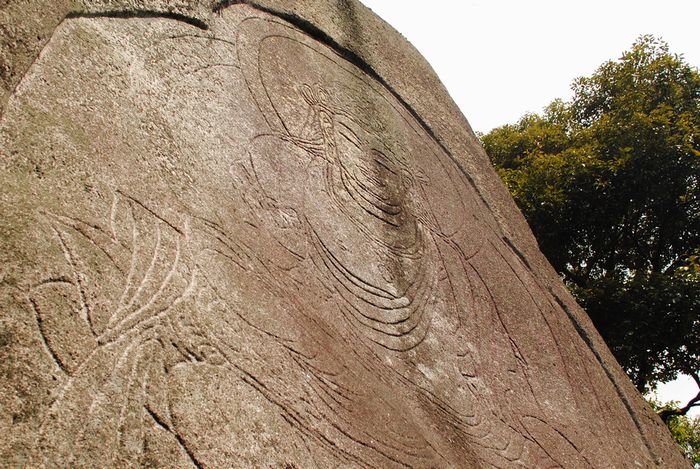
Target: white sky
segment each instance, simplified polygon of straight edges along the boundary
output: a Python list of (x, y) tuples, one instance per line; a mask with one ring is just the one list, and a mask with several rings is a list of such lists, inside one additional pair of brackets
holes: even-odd
[(569, 86), (574, 78), (591, 74), (604, 61), (617, 58), (642, 34), (653, 34), (667, 41), (673, 53), (682, 53), (690, 64), (700, 67), (700, 0), (589, 0), (582, 2), (559, 0), (433, 0), (429, 3), (415, 0), (360, 0), (405, 36), (429, 61), (476, 132), (486, 132), (497, 126), (514, 122), (526, 112), (538, 112), (555, 98), (569, 99)]
[[(515, 122), (526, 112), (539, 112), (555, 98), (570, 99), (570, 83), (577, 77), (590, 75), (605, 61), (618, 58), (641, 34), (651, 34), (666, 40), (672, 53), (683, 54), (687, 62), (700, 68), (700, 0), (588, 0), (584, 2), (556, 0), (433, 0), (429, 3), (416, 0), (360, 0), (405, 36), (428, 60), (475, 131), (487, 132), (497, 126)], [(685, 402), (697, 393), (697, 386), (687, 377), (660, 387), (657, 394), (662, 401), (677, 400)], [(696, 408), (691, 415), (700, 415), (700, 409)]]

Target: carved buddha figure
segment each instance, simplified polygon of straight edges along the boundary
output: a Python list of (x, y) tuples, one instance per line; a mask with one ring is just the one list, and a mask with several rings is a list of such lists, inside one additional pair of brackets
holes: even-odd
[[(425, 303), (430, 293), (428, 286), (434, 281), (435, 248), (426, 226), (435, 225), (423, 208), (419, 184), (426, 176), (411, 174), (404, 161), (346, 112), (335, 106), (329, 93), (320, 85), (304, 84), (298, 88), (299, 96), (308, 107), (307, 119), (296, 132), (259, 136), (253, 143), (250, 150), (251, 160), (258, 181), (266, 194), (282, 213), (304, 214), (304, 237), (314, 248), (315, 257), (322, 268), (327, 269), (342, 286), (339, 290), (355, 317), (370, 328), (370, 337), (392, 348), (408, 348), (421, 339), (425, 331)], [(285, 231), (280, 234), (280, 242), (299, 252), (305, 250)], [(288, 207), (280, 207), (279, 200), (285, 200)], [(284, 214), (276, 218), (283, 222)]]

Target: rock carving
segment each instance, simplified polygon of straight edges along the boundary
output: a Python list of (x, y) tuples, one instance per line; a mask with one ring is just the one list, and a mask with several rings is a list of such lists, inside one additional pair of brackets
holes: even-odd
[[(533, 247), (520, 251), (508, 229), (520, 229), (497, 216), (498, 198), (482, 182), (494, 172), (482, 165), (477, 179), (449, 148), (471, 131), (451, 137), (439, 121), (424, 120), (402, 95), (407, 85), (392, 88), (363, 58), (357, 36), (333, 38), (344, 27), (313, 25), (319, 2), (301, 2), (299, 10), (285, 11), (274, 2), (143, 6), (147, 14), (120, 15), (121, 3), (86, 2), (62, 23), (8, 101), (1, 121), (3, 226), (2, 251), (2, 411), (0, 460), (12, 466), (324, 467), (684, 467), (672, 442), (633, 389)], [(338, 12), (353, 12), (376, 29), (379, 21), (356, 2), (338, 2)]]

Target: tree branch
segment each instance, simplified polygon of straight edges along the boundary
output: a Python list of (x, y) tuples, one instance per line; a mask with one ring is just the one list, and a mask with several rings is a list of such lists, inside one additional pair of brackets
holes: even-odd
[(686, 415), (689, 410), (696, 406), (700, 406), (700, 374), (696, 374), (692, 373), (691, 376), (695, 382), (699, 389), (698, 393), (684, 406), (680, 408), (666, 409), (661, 410), (658, 414), (662, 420), (666, 423), (671, 416), (677, 416)]

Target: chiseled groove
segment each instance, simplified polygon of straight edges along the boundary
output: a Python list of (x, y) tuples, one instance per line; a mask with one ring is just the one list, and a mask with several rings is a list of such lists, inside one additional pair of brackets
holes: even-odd
[(207, 30), (209, 26), (206, 22), (200, 19), (180, 13), (154, 10), (140, 10), (136, 9), (132, 10), (121, 10), (89, 12), (81, 11), (71, 11), (66, 16), (67, 19), (78, 18), (120, 18), (124, 19), (141, 18), (165, 18), (180, 21), (203, 30)]
[(429, 297), (428, 294), (422, 295), (421, 300), (414, 309), (411, 310), (405, 320), (398, 323), (392, 323), (379, 320), (369, 317), (359, 308), (352, 304), (352, 302), (341, 293), (351, 307), (357, 314), (352, 313), (361, 323), (379, 332), (395, 337), (401, 337), (409, 334), (418, 327), (425, 312), (425, 305)]
[[(418, 389), (418, 397), (428, 402), (431, 407), (435, 407), (438, 411), (454, 429), (462, 434), (467, 439), (477, 445), (488, 450), (495, 449), (490, 445), (480, 440), (486, 439), (492, 434), (491, 430), (482, 428), (490, 423), (483, 418), (475, 413), (469, 415), (463, 414), (436, 395), (430, 390), (424, 387), (403, 375), (395, 369), (389, 368), (398, 378), (402, 382), (414, 386)], [(527, 437), (514, 428), (500, 417), (492, 413), (492, 417), (501, 422), (504, 426), (512, 431), (514, 435), (523, 440), (519, 444), (521, 447), (521, 455), (527, 443), (533, 444), (534, 442), (531, 437)], [(496, 456), (510, 462), (521, 459), (521, 456), (510, 457), (504, 454), (497, 454)], [(475, 459), (479, 459), (476, 453), (470, 450)], [(367, 349), (370, 353), (379, 358), (371, 349)], [(479, 433), (474, 432), (479, 428), (483, 430)], [(509, 447), (504, 450), (507, 452)]]
[[(381, 209), (389, 215), (397, 215), (401, 212), (402, 204), (391, 202), (392, 201), (381, 192), (390, 186), (374, 173), (366, 168), (362, 166), (359, 170), (369, 184), (365, 183), (358, 179), (357, 184), (367, 193), (373, 198), (378, 200), (380, 204), (386, 206)], [(374, 158), (373, 163), (378, 166), (380, 166)]]
[(590, 335), (579, 321), (565, 302), (550, 287), (550, 292), (557, 303), (566, 314), (580, 337), (586, 344), (593, 353), (596, 359), (612, 384), (636, 427), (643, 442), (658, 467), (662, 467), (659, 457), (648, 440), (643, 427), (631, 403), (618, 382), (614, 374), (607, 365)]
[[(139, 298), (148, 284), (152, 282), (153, 271), (156, 269), (156, 265), (161, 251), (162, 241), (162, 234), (159, 226), (157, 224), (155, 246), (153, 250), (150, 262), (145, 272), (141, 278), (138, 286), (128, 302), (125, 304), (120, 304), (112, 314), (107, 325), (108, 330), (122, 320), (129, 317), (132, 313), (131, 308), (141, 299)], [(133, 247), (133, 253), (137, 252), (137, 247), (135, 243)], [(127, 285), (126, 290), (130, 289), (131, 285)]]
[(353, 400), (334, 389), (325, 379), (315, 376), (318, 380), (318, 388), (322, 390), (324, 394), (328, 396), (334, 402), (343, 409), (348, 412), (351, 410), (346, 406)]
[(306, 436), (315, 440), (323, 447), (344, 460), (353, 462), (361, 467), (371, 467), (371, 465), (363, 458), (343, 448), (334, 442), (331, 438), (320, 431), (312, 428), (303, 416), (291, 406), (286, 403), (253, 374), (231, 360), (224, 351), (224, 347), (216, 341), (212, 345), (217, 349), (228, 363), (232, 369), (239, 373), (242, 380), (256, 390), (269, 402), (279, 408), (281, 417), (293, 428), (297, 429)]
[[(378, 299), (371, 297), (367, 297), (367, 291), (361, 288), (357, 291), (354, 287), (354, 283), (351, 278), (347, 278), (343, 276), (342, 272), (338, 272), (334, 265), (329, 265), (325, 262), (326, 256), (322, 255), (325, 264), (332, 274), (353, 297), (360, 300), (369, 305), (382, 311), (382, 315), (378, 317), (367, 316), (370, 319), (388, 324), (399, 324), (406, 321), (408, 317), (415, 308), (408, 308), (414, 303), (415, 295), (409, 297), (403, 296), (397, 299), (405, 298), (407, 300), (403, 304), (387, 306), (382, 304), (378, 304)], [(381, 317), (387, 315), (390, 317)]]
[(30, 298), (30, 302), (32, 306), (35, 316), (39, 330), (42, 341), (46, 349), (58, 367), (62, 371), (69, 376), (71, 375), (67, 367), (60, 357), (55, 351), (49, 342), (46, 335), (42, 317), (38, 306), (34, 299)]
[[(136, 329), (141, 323), (151, 323), (155, 320), (159, 319), (173, 306), (177, 305), (189, 294), (195, 278), (190, 279), (190, 283), (186, 285), (185, 290), (174, 298), (169, 298), (167, 290), (174, 285), (172, 281), (178, 272), (181, 266), (180, 258), (181, 254), (180, 238), (175, 236), (175, 258), (170, 268), (167, 272), (156, 292), (152, 294), (148, 302), (119, 320), (118, 322), (103, 332), (98, 338), (98, 342), (102, 345), (115, 341), (124, 334)], [(159, 308), (159, 304), (164, 296), (171, 301), (165, 306)], [(158, 252), (153, 254), (158, 257)]]
[[(406, 308), (412, 304), (415, 296), (415, 292), (422, 289), (426, 275), (423, 263), (418, 269), (419, 275), (405, 289), (401, 296), (395, 296), (378, 287), (369, 284), (358, 277), (346, 268), (342, 264), (323, 243), (317, 235), (313, 232), (316, 243), (321, 249), (316, 248), (322, 258), (325, 265), (342, 284), (346, 285), (348, 281), (361, 290), (354, 295), (375, 307), (389, 312), (395, 310)], [(391, 301), (390, 305), (378, 304), (376, 303), (382, 299), (376, 299), (377, 296)], [(406, 298), (409, 302), (397, 306), (392, 303), (402, 298)], [(400, 318), (393, 321), (397, 323), (405, 319)], [(333, 267), (339, 270), (341, 274), (336, 274)], [(374, 295), (366, 299), (366, 294)], [(380, 292), (381, 293), (374, 293), (374, 289)], [(423, 255), (423, 260), (427, 257)], [(391, 295), (389, 298), (385, 295)]]
[[(89, 234), (87, 230), (91, 230), (96, 231), (105, 236), (110, 236), (99, 226), (90, 224), (79, 219), (60, 215), (50, 214), (53, 219), (64, 226), (73, 230), (82, 235), (86, 240), (92, 244), (108, 258), (122, 275), (125, 273), (113, 256), (104, 246), (99, 243)], [(49, 215), (47, 212), (45, 215)]]
[[(219, 13), (223, 10), (231, 6), (239, 4), (249, 4), (250, 2), (246, 0), (220, 0), (212, 5), (212, 11), (215, 13)], [(255, 7), (252, 5), (249, 6)]]
[(330, 258), (323, 254), (320, 257), (326, 267), (337, 281), (356, 298), (375, 308), (383, 310), (389, 314), (392, 313), (398, 315), (396, 321), (401, 321), (405, 319), (405, 315), (401, 314), (406, 309), (401, 305), (394, 307), (387, 307), (377, 303), (378, 298), (369, 296), (367, 289), (357, 288), (353, 288), (354, 284), (351, 277), (344, 277), (342, 273), (334, 265), (330, 264), (331, 260)]
[[(344, 167), (340, 167), (340, 173), (341, 181), (347, 192), (365, 212), (386, 223), (398, 228), (400, 225), (398, 221), (392, 219), (396, 218), (376, 205), (373, 201), (368, 200), (363, 193), (364, 191), (356, 187), (357, 185), (353, 178), (345, 174), (347, 171)], [(335, 190), (333, 187), (331, 190)], [(380, 213), (376, 213), (377, 210)]]
[(175, 224), (171, 222), (143, 203), (137, 199), (128, 195), (123, 193), (121, 190), (117, 190), (116, 192), (123, 197), (127, 199), (131, 202), (137, 205), (154, 217), (158, 220), (164, 223), (180, 235), (184, 236), (185, 234), (182, 229), (178, 228)]
[[(437, 409), (452, 427), (463, 435), (471, 442), (476, 445), (487, 450), (496, 450), (497, 452), (494, 456), (510, 462), (514, 460), (504, 454), (498, 454), (503, 452), (507, 452), (510, 444), (506, 445), (505, 449), (500, 451), (493, 445), (488, 442), (489, 438), (494, 436), (491, 428), (482, 428), (485, 426), (494, 426), (489, 421), (480, 416), (474, 415), (473, 418), (477, 418), (479, 422), (473, 424), (465, 421), (466, 416), (464, 416), (455, 409), (435, 395), (429, 390), (396, 372), (402, 380), (412, 384), (422, 392), (418, 395), (425, 399)], [(500, 422), (513, 432), (514, 436), (523, 440), (521, 443), (523, 447), (521, 452), (524, 451), (524, 447), (527, 442), (533, 443), (533, 441), (522, 434), (511, 426), (500, 417), (492, 414), (492, 417)], [(477, 459), (482, 459), (472, 450), (473, 456)], [(481, 427), (481, 432), (477, 433), (475, 432)], [(517, 457), (516, 460), (521, 458)]]
[(242, 374), (242, 380), (258, 391), (271, 403), (279, 407), (282, 417), (294, 428), (300, 429), (304, 433), (317, 441), (323, 446), (347, 460), (352, 461), (362, 467), (373, 467), (366, 460), (344, 449), (336, 444), (331, 438), (319, 431), (311, 428), (304, 420), (303, 416), (280, 400), (276, 399), (271, 391), (259, 380), (255, 376), (238, 365), (232, 364), (232, 366)]
[[(345, 274), (346, 270), (330, 253), (324, 252), (332, 264), (330, 267), (335, 267), (341, 272), (333, 275), (357, 298), (385, 313), (380, 320), (389, 324), (397, 324), (406, 320), (405, 314), (401, 314), (401, 312), (413, 307), (417, 292), (423, 289), (427, 276), (422, 268), (419, 268), (417, 276), (400, 296), (387, 305), (381, 302), (381, 300), (372, 296), (367, 297), (368, 291), (352, 281), (354, 277), (351, 272), (347, 271), (351, 276), (350, 278)], [(397, 305), (396, 302), (402, 299), (406, 300)], [(385, 317), (385, 314), (389, 314), (390, 318)]]
[(546, 425), (556, 432), (562, 438), (577, 451), (582, 458), (587, 462), (590, 467), (595, 467), (595, 466), (569, 437), (560, 430), (549, 423), (540, 418), (536, 416), (529, 415), (525, 417), (527, 417), (538, 421)]
[[(500, 310), (493, 294), (488, 284), (484, 279), (479, 271), (467, 261), (461, 252), (460, 257), (464, 268), (466, 269), (468, 264), (470, 269), (474, 272), (486, 290), (489, 296), (491, 304), (502, 328), (511, 345), (515, 357), (524, 363), (523, 372), (529, 388), (533, 396), (537, 396), (532, 386), (527, 369), (528, 369), (529, 365), (527, 361), (526, 356), (512, 337), (509, 328), (503, 318)], [(508, 266), (512, 269), (512, 267), (493, 244), (492, 245), (497, 253)], [(514, 273), (517, 278), (517, 273)]]
[(320, 384), (309, 383), (309, 387), (313, 390), (313, 392), (320, 400), (332, 413), (332, 417), (339, 418), (349, 424), (345, 418), (340, 415), (337, 409), (339, 407), (345, 411), (350, 412), (346, 403), (342, 402), (336, 397), (329, 392), (330, 391)]
[(231, 253), (226, 255), (222, 250), (215, 248), (206, 248), (203, 250), (209, 250), (217, 253), (225, 257), (235, 264), (243, 270), (251, 270), (252, 257), (249, 253), (251, 249), (243, 244), (230, 239), (220, 226), (214, 222), (201, 217), (195, 217), (204, 223), (206, 227), (214, 231), (212, 235), (215, 238)]
[[(356, 178), (352, 172), (348, 169), (341, 160), (340, 165), (351, 177), (349, 179), (353, 187), (361, 189), (358, 192), (362, 198), (387, 215), (393, 218), (400, 214), (403, 205), (400, 203), (393, 203), (386, 198), (384, 194), (375, 192), (373, 188), (368, 186), (360, 180)], [(358, 169), (369, 181), (374, 182), (376, 186), (380, 186), (380, 188), (385, 188), (389, 186), (380, 179), (376, 173), (366, 166), (356, 165)], [(380, 163), (376, 156), (371, 159), (379, 166), (386, 168), (384, 164)], [(369, 197), (364, 195), (369, 193)]]
[[(298, 354), (290, 353), (291, 358), (296, 362), (299, 367), (313, 375), (319, 381), (319, 386), (333, 401), (346, 410), (348, 410), (345, 403), (341, 401), (341, 399), (348, 402), (353, 402), (352, 398), (345, 395), (342, 391), (344, 388), (334, 382), (323, 376), (318, 376), (325, 374), (325, 373), (304, 360)], [(349, 394), (355, 394), (351, 391), (348, 391)]]
[[(131, 253), (129, 257), (129, 270), (126, 276), (122, 292), (116, 304), (116, 311), (121, 310), (124, 304), (130, 296), (133, 297), (136, 286), (137, 267), (139, 251), (139, 232), (137, 228), (137, 223), (133, 213), (133, 208), (130, 204), (128, 212), (129, 215), (131, 231), (131, 243), (129, 247), (123, 245), (120, 240), (119, 244), (126, 249), (130, 249)], [(111, 226), (114, 239), (117, 239), (116, 230), (116, 207), (113, 205), (111, 216)], [(118, 198), (115, 194), (115, 200)]]
[[(376, 167), (381, 167), (385, 171), (391, 174), (390, 178), (402, 178), (401, 172), (396, 170), (390, 166), (394, 164), (391, 160), (396, 157), (393, 157), (385, 154), (381, 151), (373, 147), (370, 151), (372, 157), (372, 161), (376, 166), (368, 169), (375, 169), (369, 173), (368, 176), (373, 176), (372, 178), (379, 186), (384, 187), (389, 186), (383, 179), (379, 178), (376, 171), (381, 169)], [(388, 205), (398, 207), (402, 205), (389, 202), (385, 202)], [(374, 194), (379, 197), (383, 197), (383, 194)], [(400, 166), (398, 162), (395, 165)], [(390, 149), (389, 152), (391, 154)]]
[(400, 176), (400, 171), (398, 172), (393, 169), (384, 163), (384, 161), (390, 159), (390, 157), (389, 156), (377, 151), (383, 158), (376, 158), (378, 157), (373, 158), (376, 163), (380, 166), (381, 166), (396, 176)]
[[(423, 237), (424, 235), (420, 229), (420, 225), (416, 223), (416, 231), (417, 235), (415, 242), (409, 245), (403, 245), (397, 246), (387, 242), (383, 239), (377, 236), (366, 227), (364, 223), (359, 222), (349, 210), (341, 204), (334, 200), (341, 211), (358, 230), (362, 233), (378, 242), (381, 245), (393, 253), (407, 259), (416, 259), (421, 256), (420, 247), (423, 241)], [(332, 197), (336, 197), (335, 193), (332, 193)]]
[[(562, 347), (552, 326), (543, 308), (548, 306), (547, 310), (554, 310), (551, 301), (542, 300), (543, 306), (537, 301), (533, 292), (536, 289), (528, 288), (520, 273), (517, 272), (515, 266), (507, 260), (499, 248), (502, 244), (497, 245), (491, 241), (488, 241), (499, 254), (503, 260), (509, 267), (527, 293), (532, 303), (538, 310), (542, 319), (545, 323), (561, 359), (564, 361), (565, 359), (562, 353)], [(509, 244), (527, 268), (531, 274), (532, 272), (523, 255), (511, 244)], [(573, 381), (567, 366), (565, 364), (564, 369), (567, 382), (572, 383)], [(533, 273), (532, 279), (536, 287), (539, 288), (541, 293), (546, 294), (544, 290), (539, 283)]]
[(424, 341), (430, 329), (430, 321), (422, 321), (416, 326), (421, 326), (417, 333), (410, 335), (393, 336), (388, 334), (383, 331), (379, 330), (371, 324), (366, 324), (356, 317), (352, 311), (348, 311), (348, 306), (345, 306), (340, 309), (346, 317), (354, 318), (371, 329), (364, 335), (370, 340), (386, 349), (396, 352), (405, 352), (414, 349)]
[(85, 291), (85, 287), (81, 278), (80, 272), (75, 260), (76, 256), (69, 247), (67, 242), (59, 229), (52, 222), (51, 227), (60, 242), (64, 256), (74, 273), (76, 287), (79, 294), (81, 305), (81, 317), (88, 325), (93, 336), (97, 336), (92, 320), (92, 312), (87, 301), (87, 295)]
[(176, 431), (171, 431), (172, 435), (175, 437), (179, 444), (185, 452), (192, 463), (197, 469), (204, 469), (205, 467), (197, 458), (193, 452), (188, 446), (187, 443), (181, 435)]
[(518, 257), (525, 266), (532, 272), (532, 268), (524, 253), (517, 248), (510, 238), (506, 236), (502, 236), (502, 239), (507, 245)]
[(335, 421), (331, 420), (330, 425), (343, 435), (355, 443), (359, 445), (367, 448), (377, 453), (392, 462), (408, 469), (412, 469), (412, 466), (401, 461), (387, 452), (377, 447), (377, 445), (365, 442), (351, 435), (348, 431), (344, 429), (339, 425)]
[[(405, 436), (393, 431), (389, 427), (388, 431), (381, 435), (384, 438), (373, 438), (372, 434), (368, 432), (362, 432), (368, 437), (377, 445), (385, 448), (385, 450), (392, 450), (409, 457), (421, 460), (429, 460), (431, 455), (430, 452), (425, 448), (431, 448), (424, 439), (411, 438), (414, 441), (426, 443), (420, 446), (415, 445), (408, 442), (408, 437), (403, 441)], [(409, 467), (416, 467), (414, 464)]]
[[(343, 184), (347, 191), (352, 197), (363, 209), (377, 218), (395, 227), (400, 227), (400, 223), (401, 205), (395, 205), (392, 206), (384, 202), (375, 194), (363, 184), (349, 171), (343, 166), (340, 171)], [(392, 207), (398, 207), (394, 210), (391, 210)]]
[(400, 298), (387, 291), (372, 285), (371, 285), (355, 275), (351, 272), (342, 266), (342, 264), (336, 259), (325, 245), (313, 228), (312, 233), (320, 248), (320, 252), (324, 254), (324, 258), (327, 257), (332, 262), (338, 266), (337, 268), (347, 274), (348, 279), (350, 280), (359, 287), (366, 290), (376, 296), (384, 298), (390, 301), (393, 301)]
[[(429, 289), (423, 286), (426, 279), (422, 268), (417, 282), (413, 282), (408, 290), (421, 292), (417, 297), (419, 301), (415, 303), (416, 295), (411, 294), (409, 303), (397, 308), (388, 308), (381, 305), (373, 304), (372, 300), (364, 297), (363, 293), (368, 294), (366, 289), (359, 288), (359, 292), (354, 291), (353, 286), (357, 287), (352, 281), (354, 277), (346, 277), (336, 269), (343, 269), (342, 264), (335, 260), (338, 265), (333, 265), (332, 253), (328, 251), (314, 232), (315, 244), (319, 244), (316, 248), (324, 265), (340, 283), (342, 288), (336, 289), (346, 301), (350, 310), (344, 312), (354, 318), (380, 336), (376, 338), (370, 335), (370, 340), (390, 350), (403, 352), (414, 348), (424, 340), (429, 329), (429, 323), (424, 320), (427, 315), (425, 308), (429, 298)], [(359, 300), (388, 312), (394, 311), (406, 313), (388, 322), (385, 318), (369, 316), (353, 304)], [(380, 327), (384, 325), (391, 326), (398, 324), (397, 330)], [(395, 344), (394, 342), (404, 342), (411, 336), (409, 343)], [(416, 330), (421, 331), (417, 334), (411, 334)], [(421, 310), (419, 314), (414, 314), (417, 310)], [(411, 309), (405, 309), (410, 305)]]

